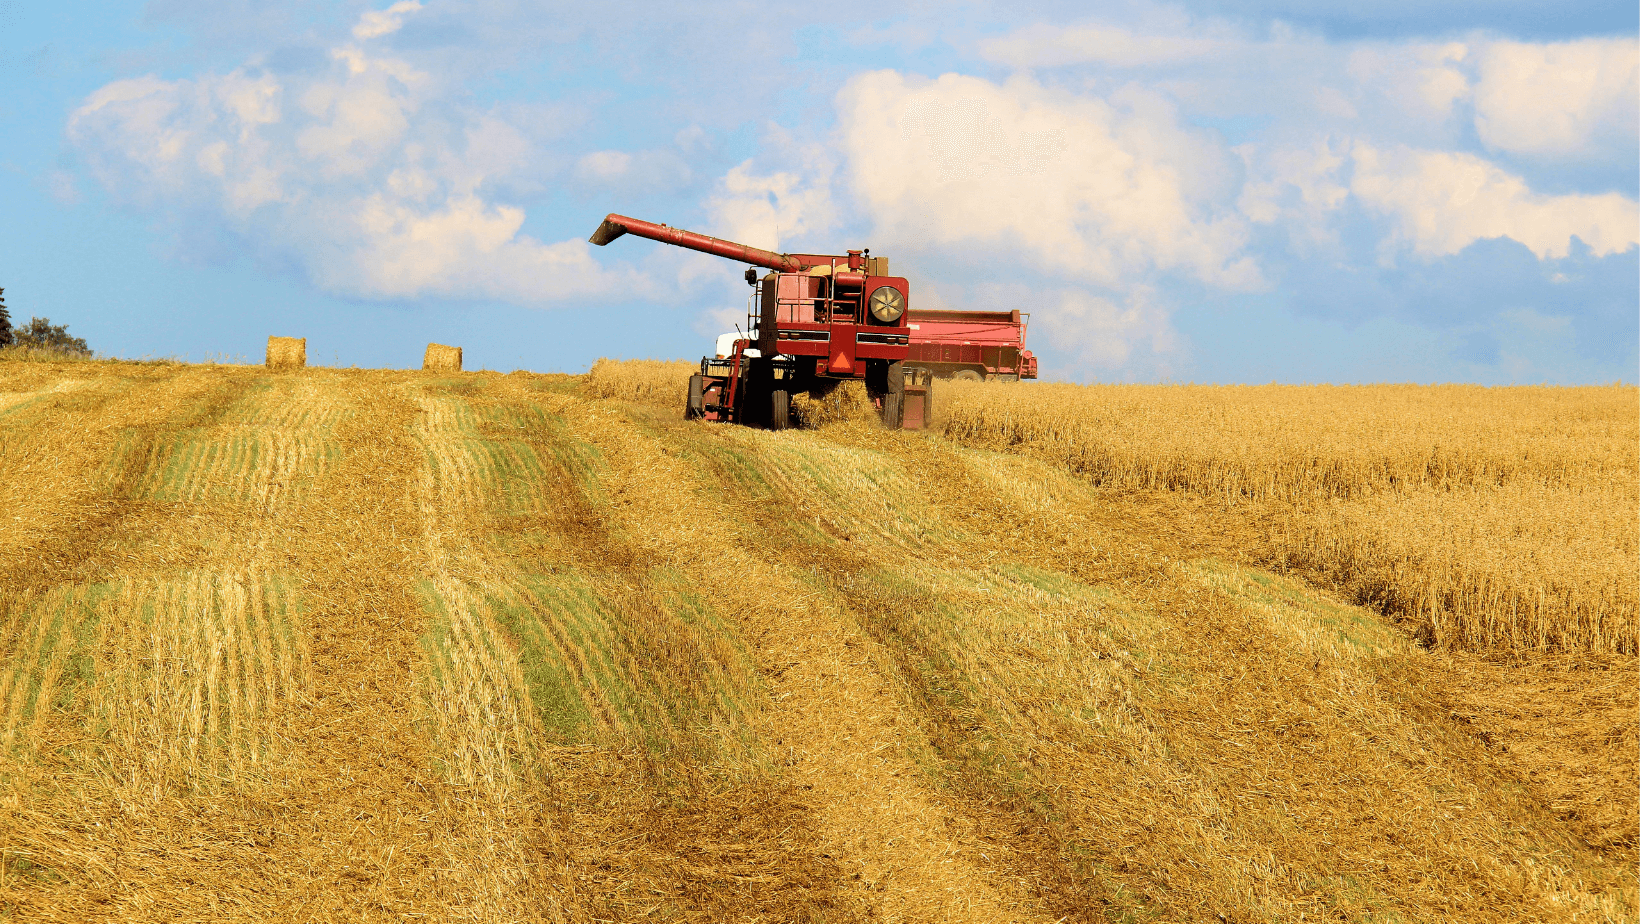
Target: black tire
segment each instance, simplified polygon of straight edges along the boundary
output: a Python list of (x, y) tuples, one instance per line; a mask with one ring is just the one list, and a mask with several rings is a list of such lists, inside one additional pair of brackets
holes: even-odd
[(791, 424), (790, 415), (790, 392), (783, 388), (777, 388), (771, 392), (769, 430), (783, 430), (789, 428)]
[(884, 427), (895, 430), (901, 429), (903, 424), (903, 411), (904, 393), (900, 392), (884, 394), (882, 411)]
[(688, 394), (684, 416), (686, 420), (698, 419), (704, 416), (704, 376), (696, 374), (690, 377)]
[(966, 369), (956, 372), (953, 376), (953, 378), (960, 381), (969, 381), (978, 382), (984, 379), (983, 375), (977, 371), (970, 369)]
[(772, 366), (766, 358), (747, 358), (737, 397), (738, 411), (738, 422), (746, 426), (763, 427), (768, 425), (768, 413), (770, 409), (770, 394), (774, 383)]
[(899, 430), (903, 424), (905, 374), (902, 362), (897, 361), (889, 365), (886, 371), (886, 387), (884, 391), (882, 403), (882, 417), (885, 428)]

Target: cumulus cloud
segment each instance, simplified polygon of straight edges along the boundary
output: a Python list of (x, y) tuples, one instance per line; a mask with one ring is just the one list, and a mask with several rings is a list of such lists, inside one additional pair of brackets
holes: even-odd
[(1637, 135), (1637, 112), (1640, 108), (1640, 45), (1631, 37), (1542, 44), (1501, 41), (1488, 44), (1480, 55), (1475, 96), (1475, 124), (1482, 141), (1493, 148), (1535, 155), (1575, 155), (1593, 148), (1616, 147), (1632, 158)]
[(814, 238), (824, 234), (834, 226), (837, 217), (831, 191), (830, 170), (818, 165), (814, 169), (758, 173), (753, 162), (749, 160), (730, 169), (706, 204), (712, 228), (718, 236), (748, 245), (777, 251), (792, 249), (791, 242)]
[(1228, 154), (1204, 134), (1182, 126), (1169, 105), (1157, 96), (1132, 91), (1102, 98), (1052, 89), (1020, 75), (1002, 84), (951, 73), (934, 80), (882, 70), (853, 78), (838, 96), (839, 132), (855, 195), (876, 225), (876, 238), (942, 248), (999, 248), (1046, 269), (1103, 285), (1149, 271), (1176, 271), (1222, 287), (1254, 287), (1262, 282), (1256, 265), (1240, 251), (1247, 240), (1245, 222), (1223, 198)]
[(1252, 221), (1263, 224), (1280, 224), (1287, 228), (1291, 239), (1302, 248), (1336, 241), (1335, 214), (1350, 194), (1343, 175), (1349, 159), (1348, 147), (1330, 138), (1323, 138), (1301, 148), (1266, 148), (1247, 144), (1236, 148), (1247, 165), (1247, 177), (1238, 200), (1238, 207)]
[(1426, 123), (1442, 123), (1453, 116), (1459, 104), (1470, 97), (1472, 90), (1469, 66), (1473, 59), (1471, 47), (1464, 43), (1377, 43), (1359, 45), (1348, 54), (1346, 70), (1353, 83), (1364, 91), (1385, 97), (1402, 116)]
[(1367, 207), (1392, 219), (1397, 242), (1408, 245), (1422, 257), (1454, 255), (1477, 240), (1506, 237), (1525, 245), (1541, 259), (1566, 257), (1574, 236), (1582, 240), (1596, 257), (1623, 252), (1640, 241), (1640, 212), (1635, 201), (1617, 193), (1550, 195), (1534, 193), (1522, 179), (1472, 154), (1399, 148), (1381, 150), (1366, 142), (1357, 142), (1352, 151), (1354, 168), (1350, 191)]
[(400, 0), (384, 10), (376, 11), (366, 11), (352, 30), (353, 37), (363, 40), (379, 37), (397, 31), (402, 27), (406, 14), (422, 9), (422, 4), (416, 0)]
[(371, 51), (371, 41), (398, 30), (421, 4), (405, 0), (359, 18), (352, 43), (332, 48), (329, 65), (315, 73), (279, 76), (251, 65), (230, 72), (168, 82), (153, 76), (116, 81), (92, 93), (69, 119), (68, 136), (115, 199), (168, 217), (177, 226), (216, 223), (274, 263), (298, 265), (320, 288), (333, 293), (364, 298), (405, 298), (423, 295), (499, 299), (528, 305), (603, 291), (615, 282), (578, 240), (548, 244), (523, 234), (523, 209), (493, 200), (490, 190), (528, 175), (532, 146), (521, 128), (496, 111), (477, 111), (454, 104), (438, 78), (400, 58)]

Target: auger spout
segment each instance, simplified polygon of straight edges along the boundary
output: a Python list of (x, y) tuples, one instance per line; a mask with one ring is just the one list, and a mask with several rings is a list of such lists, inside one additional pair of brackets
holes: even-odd
[(657, 241), (768, 268), (780, 272), (804, 272), (813, 266), (829, 264), (833, 257), (781, 254), (672, 227), (632, 218), (612, 213), (608, 215), (589, 239), (590, 243), (603, 246), (625, 234), (630, 233)]

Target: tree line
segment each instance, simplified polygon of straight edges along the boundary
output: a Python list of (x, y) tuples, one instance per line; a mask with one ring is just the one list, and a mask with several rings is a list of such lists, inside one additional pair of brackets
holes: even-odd
[(66, 325), (53, 325), (48, 318), (32, 317), (28, 325), (14, 328), (8, 309), (4, 302), (4, 289), (0, 287), (0, 348), (15, 346), (47, 350), (77, 356), (89, 356), (93, 353), (83, 338), (74, 337), (68, 334)]

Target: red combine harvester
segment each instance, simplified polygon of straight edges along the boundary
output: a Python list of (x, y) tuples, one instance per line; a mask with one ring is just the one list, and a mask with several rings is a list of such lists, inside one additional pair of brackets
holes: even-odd
[(871, 257), (868, 250), (849, 250), (845, 255), (781, 254), (611, 213), (588, 240), (601, 247), (627, 233), (773, 270), (759, 278), (756, 269), (747, 269), (745, 278), (754, 288), (747, 319), (754, 336), (736, 340), (731, 355), (703, 359), (700, 373), (691, 377), (687, 414), (692, 417), (783, 429), (791, 425), (790, 399), (793, 393), (823, 393), (843, 381), (863, 380), (887, 427), (917, 429), (924, 425), (930, 390), (926, 375), (909, 384), (903, 370), (912, 336), (907, 321), (909, 286), (906, 278), (889, 276), (887, 258)]
[(1025, 346), (1027, 319), (1020, 311), (954, 311), (908, 310), (907, 316), (910, 333), (910, 347), (905, 367), (907, 376), (913, 376), (913, 369), (926, 376), (972, 380), (1013, 381), (1037, 378), (1037, 359)]

